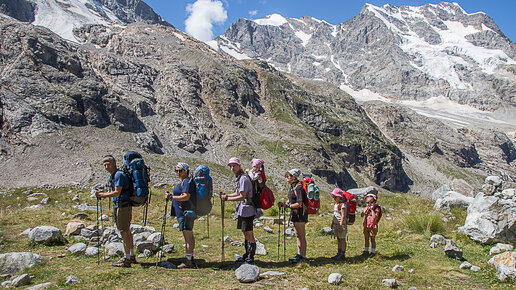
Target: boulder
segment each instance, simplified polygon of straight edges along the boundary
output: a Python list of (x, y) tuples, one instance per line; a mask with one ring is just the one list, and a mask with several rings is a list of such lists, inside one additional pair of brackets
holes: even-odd
[(444, 245), (446, 244), (446, 240), (444, 236), (437, 234), (435, 234), (431, 236), (430, 241), (431, 242), (435, 242), (435, 243)]
[(151, 234), (150, 234), (147, 239), (149, 241), (156, 243), (160, 243), (162, 239), (162, 235), (161, 232), (156, 232)]
[(27, 235), (29, 235), (31, 230), (32, 230), (32, 228), (28, 228), (25, 230), (21, 233), (20, 232), (20, 236), (25, 235), (29, 236)]
[(497, 243), (496, 246), (491, 248), (490, 251), (490, 255), (493, 255), (498, 254), (502, 252), (508, 251), (512, 251), (514, 247), (513, 246), (509, 244)]
[(82, 280), (75, 276), (71, 275), (67, 277), (66, 280), (65, 284), (76, 284), (82, 282)]
[(336, 285), (340, 283), (342, 279), (342, 275), (339, 273), (331, 273), (328, 277), (328, 283), (331, 284)]
[(85, 226), (83, 223), (77, 222), (69, 222), (66, 227), (65, 234), (66, 235), (77, 235), (81, 234), (81, 230), (86, 227)]
[(467, 209), (469, 205), (473, 202), (474, 198), (472, 197), (464, 196), (464, 195), (457, 192), (452, 191), (448, 191), (443, 197), (436, 200), (434, 205), (434, 209), (436, 210), (449, 211), (451, 207), (456, 208), (458, 208)]
[(85, 251), (85, 255), (88, 256), (96, 256), (99, 252), (100, 251), (98, 247), (87, 247)]
[(453, 258), (460, 260), (462, 260), (463, 251), (456, 245), (456, 243), (451, 240), (447, 240), (445, 245), (444, 250), (445, 253), (448, 257)]
[(109, 256), (119, 256), (124, 255), (125, 252), (124, 251), (123, 243), (117, 242), (111, 242), (113, 243), (108, 243), (105, 245), (105, 249), (108, 253)]
[(348, 189), (347, 192), (351, 193), (355, 196), (357, 203), (357, 205), (365, 207), (365, 202), (364, 197), (368, 194), (373, 194), (377, 195), (378, 193), (378, 188), (377, 188), (373, 186), (368, 186), (370, 187)]
[(31, 253), (27, 252), (12, 252), (10, 253), (0, 254), (0, 274), (15, 274), (22, 270), (26, 268), (30, 268), (39, 263), (45, 262), (44, 258), (38, 254)]
[(396, 279), (383, 279), (382, 281), (382, 285), (386, 286), (387, 287), (394, 288), (398, 286), (398, 283)]
[(462, 179), (454, 179), (451, 184), (451, 191), (457, 192), (465, 196), (473, 197), (474, 193), (474, 187), (469, 184), (469, 183)]
[(81, 228), (81, 236), (85, 237), (86, 238), (98, 237), (99, 235), (99, 234), (98, 230), (91, 230), (87, 228), (83, 228), (82, 230)]
[(62, 235), (61, 230), (55, 227), (51, 226), (39, 226), (32, 229), (29, 234), (29, 241), (36, 243), (42, 243), (48, 245), (54, 244), (65, 243), (66, 239)]
[(259, 268), (257, 266), (245, 263), (239, 267), (235, 270), (235, 274), (238, 281), (244, 283), (254, 282), (258, 279), (260, 272)]
[(488, 264), (495, 266), (495, 267), (500, 264), (503, 264), (510, 267), (516, 267), (516, 252), (504, 252), (504, 253), (493, 256), (488, 262)]
[(77, 243), (68, 248), (68, 251), (73, 254), (74, 253), (84, 252), (86, 250), (87, 246), (85, 243)]
[(493, 243), (497, 242), (510, 243), (516, 243), (516, 201), (504, 199), (494, 196), (488, 196), (482, 193), (478, 193), (471, 205), (468, 208), (466, 220), (464, 226), (460, 227), (459, 231), (467, 235), (474, 240), (483, 243)]
[(146, 240), (148, 241), (143, 241), (138, 243), (135, 245), (137, 249), (140, 253), (143, 253), (146, 248), (152, 252), (156, 252), (159, 248), (159, 244), (155, 242), (150, 241)]
[(507, 279), (511, 279), (512, 281), (516, 281), (516, 268), (514, 267), (510, 267), (502, 264), (498, 264), (496, 267), (496, 274), (497, 278), (501, 281), (506, 281)]
[(166, 244), (168, 245), (164, 245), (162, 248), (162, 250), (166, 253), (170, 253), (174, 251), (174, 244)]
[(14, 287), (13, 288), (25, 286), (30, 284), (31, 278), (29, 274), (23, 274), (11, 280), (11, 284), (10, 287)]
[(451, 187), (447, 184), (445, 184), (443, 185), (432, 193), (432, 200), (435, 201), (438, 199), (442, 199), (446, 194), (447, 192), (451, 191)]
[(143, 226), (135, 224), (131, 224), (130, 227), (131, 232), (133, 235), (138, 233), (147, 232), (153, 233), (155, 232), (155, 228), (148, 226)]

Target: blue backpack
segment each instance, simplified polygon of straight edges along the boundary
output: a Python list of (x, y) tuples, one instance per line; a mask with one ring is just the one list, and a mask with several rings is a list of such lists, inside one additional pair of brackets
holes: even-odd
[(123, 172), (127, 175), (131, 182), (133, 186), (132, 194), (130, 198), (133, 206), (140, 206), (146, 204), (148, 200), (149, 192), (149, 188), (148, 184), (150, 180), (149, 172), (149, 168), (146, 166), (142, 157), (139, 153), (130, 151), (123, 155), (124, 163), (122, 167)]
[(212, 180), (210, 176), (210, 171), (208, 167), (204, 165), (199, 165), (196, 169), (193, 174), (192, 178), (195, 184), (196, 189), (195, 200), (195, 212), (197, 216), (203, 216), (207, 215), (211, 212), (212, 206), (213, 187)]

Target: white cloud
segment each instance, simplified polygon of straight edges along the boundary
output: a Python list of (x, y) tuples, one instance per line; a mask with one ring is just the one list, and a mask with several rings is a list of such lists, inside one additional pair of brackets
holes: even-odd
[(185, 22), (185, 29), (188, 34), (202, 41), (210, 41), (213, 37), (213, 24), (224, 23), (227, 18), (227, 12), (224, 8), (222, 2), (217, 0), (197, 0), (195, 3), (186, 5), (186, 10), (189, 15)]
[(250, 16), (256, 16), (258, 12), (257, 10), (253, 10), (248, 12)]

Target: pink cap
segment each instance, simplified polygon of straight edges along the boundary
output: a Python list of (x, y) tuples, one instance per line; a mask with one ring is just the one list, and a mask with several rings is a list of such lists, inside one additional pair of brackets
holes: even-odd
[(235, 157), (231, 157), (233, 158), (230, 158), (227, 165), (229, 166), (230, 164), (234, 164), (241, 165), (240, 159)]
[(341, 198), (344, 197), (343, 192), (340, 188), (335, 188), (331, 194), (334, 196), (341, 197)]
[(252, 166), (255, 167), (261, 167), (264, 163), (264, 161), (260, 159), (252, 159)]
[(373, 199), (376, 203), (377, 199), (377, 196), (374, 194), (370, 193), (364, 196), (364, 200), (365, 200), (369, 197), (373, 198)]

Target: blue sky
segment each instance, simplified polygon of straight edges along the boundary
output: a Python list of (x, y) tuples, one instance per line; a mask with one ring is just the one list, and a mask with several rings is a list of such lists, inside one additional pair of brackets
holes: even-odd
[[(369, 3), (380, 7), (385, 4), (419, 6), (429, 3), (437, 4), (443, 1), (423, 1), (415, 0), (409, 1), (395, 0), (387, 1), (333, 0), (306, 1), (302, 0), (164, 0), (143, 0), (167, 21), (182, 31), (190, 32), (190, 34), (199, 33), (201, 38), (213, 38), (224, 33), (227, 28), (239, 18), (257, 19), (273, 13), (278, 13), (286, 17), (298, 18), (307, 15), (336, 24), (343, 22), (357, 15), (364, 4)], [(514, 42), (516, 38), (516, 0), (455, 0), (467, 13), (484, 12), (492, 18), (506, 36)], [(196, 16), (190, 18), (188, 28), (184, 23), (190, 15)], [(192, 6), (187, 6), (195, 3), (199, 2)]]

